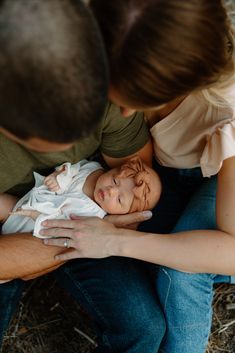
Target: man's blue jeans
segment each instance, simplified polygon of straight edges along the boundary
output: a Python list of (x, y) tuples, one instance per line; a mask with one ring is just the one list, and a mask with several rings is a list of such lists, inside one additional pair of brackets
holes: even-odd
[[(148, 270), (148, 265), (138, 261), (122, 258), (109, 258), (101, 260), (81, 260), (71, 261), (55, 272), (56, 277), (61, 285), (74, 296), (74, 297), (88, 312), (94, 321), (98, 336), (99, 341), (99, 345), (95, 352), (105, 353), (107, 352), (128, 353), (157, 353), (165, 331), (165, 321), (155, 294), (155, 289)], [(0, 285), (0, 329), (2, 335), (7, 327), (10, 319), (18, 301), (23, 287), (23, 282), (19, 280)]]
[[(156, 288), (166, 320), (167, 328), (166, 333), (160, 348), (160, 353), (205, 353), (206, 347), (211, 327), (212, 311), (213, 285), (216, 283), (232, 281), (230, 276), (224, 276), (208, 274), (194, 274), (181, 272), (165, 267), (160, 266), (155, 275), (156, 281)], [(176, 233), (182, 231), (197, 229), (216, 229), (215, 205), (217, 177), (202, 178), (201, 173), (199, 168), (188, 170), (177, 170), (165, 168), (155, 165), (161, 177), (163, 184), (163, 193), (161, 201), (154, 211), (154, 218), (141, 227), (149, 231), (166, 233), (169, 232)]]

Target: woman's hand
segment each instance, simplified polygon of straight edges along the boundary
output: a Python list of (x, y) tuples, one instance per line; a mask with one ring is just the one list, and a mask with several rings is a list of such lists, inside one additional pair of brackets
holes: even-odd
[(109, 215), (105, 216), (105, 220), (113, 224), (117, 227), (122, 228), (132, 229), (136, 230), (139, 224), (140, 223), (149, 219), (152, 217), (152, 212), (150, 211), (145, 211), (141, 212), (137, 212), (129, 214), (121, 215)]
[(42, 225), (48, 228), (40, 231), (40, 234), (44, 236), (56, 237), (57, 238), (43, 240), (44, 244), (49, 245), (60, 246), (63, 248), (70, 248), (67, 252), (56, 256), (56, 259), (63, 260), (78, 258), (103, 258), (115, 255), (115, 251), (118, 241), (116, 241), (120, 232), (120, 230), (110, 223), (97, 217), (79, 217), (73, 216), (73, 219), (69, 220), (48, 220), (42, 223)]

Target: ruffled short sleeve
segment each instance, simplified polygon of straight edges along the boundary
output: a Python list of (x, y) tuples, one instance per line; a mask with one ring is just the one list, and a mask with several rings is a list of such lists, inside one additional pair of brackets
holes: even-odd
[(204, 149), (201, 157), (200, 162), (202, 173), (204, 177), (209, 177), (218, 173), (222, 166), (224, 160), (233, 156), (235, 156), (235, 120), (230, 120), (232, 121), (227, 122), (223, 125), (217, 128), (213, 134), (208, 137), (206, 145)]

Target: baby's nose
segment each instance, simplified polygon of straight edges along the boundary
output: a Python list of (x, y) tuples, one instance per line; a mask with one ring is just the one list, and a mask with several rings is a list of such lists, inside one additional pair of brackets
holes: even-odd
[(117, 194), (118, 190), (116, 186), (110, 186), (109, 191), (110, 195), (113, 196)]

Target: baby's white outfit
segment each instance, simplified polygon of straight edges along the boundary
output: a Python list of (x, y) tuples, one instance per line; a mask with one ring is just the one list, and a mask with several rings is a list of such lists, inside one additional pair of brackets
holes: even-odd
[(57, 181), (60, 187), (60, 190), (56, 192), (50, 191), (48, 189), (43, 183), (45, 177), (37, 173), (34, 173), (35, 185), (27, 194), (18, 201), (13, 210), (14, 212), (19, 208), (38, 211), (42, 214), (35, 221), (29, 217), (17, 215), (10, 215), (3, 225), (2, 230), (3, 234), (9, 233), (28, 232), (33, 232), (33, 235), (40, 237), (39, 231), (42, 229), (41, 222), (47, 219), (69, 219), (71, 214), (75, 214), (81, 216), (96, 216), (102, 218), (106, 215), (106, 212), (96, 203), (86, 195), (84, 194), (82, 189), (87, 177), (96, 170), (102, 169), (101, 165), (96, 162), (90, 162), (86, 160), (83, 160), (78, 163), (71, 165), (71, 163), (65, 163), (62, 165), (66, 166), (66, 170), (61, 173), (57, 176)]

